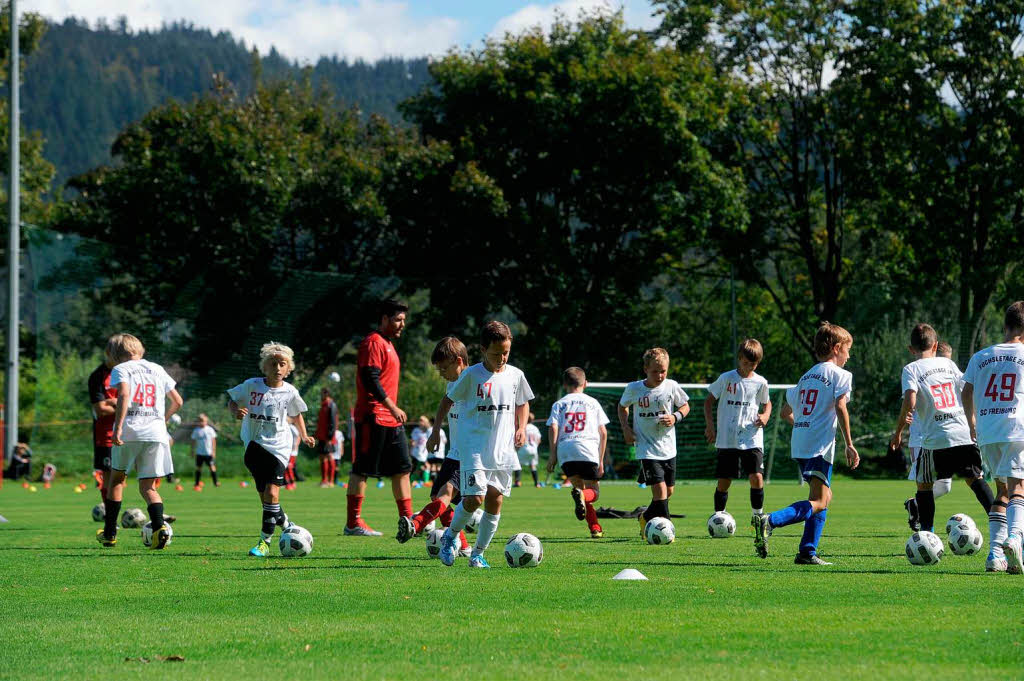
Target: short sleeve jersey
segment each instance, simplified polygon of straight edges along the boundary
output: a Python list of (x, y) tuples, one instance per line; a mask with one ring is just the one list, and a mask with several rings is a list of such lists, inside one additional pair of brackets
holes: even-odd
[(358, 349), (356, 379), (357, 395), (354, 416), (359, 422), (370, 416), (379, 426), (396, 427), (401, 425), (382, 402), (375, 398), (363, 384), (362, 367), (373, 367), (380, 371), (379, 381), (386, 395), (397, 404), (400, 367), (400, 360), (392, 342), (376, 331), (364, 338)]
[(556, 451), (559, 464), (576, 461), (583, 462), (600, 463), (600, 427), (606, 425), (609, 420), (604, 410), (598, 401), (592, 397), (583, 393), (569, 393), (553, 404), (547, 425), (557, 427), (557, 444)]
[(526, 455), (532, 456), (538, 453), (540, 444), (542, 439), (542, 435), (539, 429), (532, 423), (528, 423), (525, 428), (525, 442), (523, 446), (519, 451)]
[(425, 429), (418, 426), (412, 430), (410, 437), (412, 448), (411, 455), (415, 460), (423, 462), (427, 460), (427, 442), (432, 432), (432, 428), (429, 427)]
[(467, 368), (448, 390), (448, 397), (460, 407), (457, 439), (453, 440), (462, 469), (512, 470), (519, 461), (514, 444), (516, 408), (527, 403), (534, 395), (522, 371), (512, 365), (505, 365), (501, 372), (492, 372), (481, 363)]
[[(449, 428), (448, 440), (449, 446), (447, 457), (459, 462), (459, 446), (460, 442), (459, 429), (461, 419), (460, 416), (465, 406), (456, 400), (453, 400), (453, 404), (450, 409), (447, 416), (448, 420)], [(457, 381), (449, 382), (446, 387), (446, 396), (450, 395), (453, 388)]]
[[(104, 364), (100, 364), (90, 375), (88, 379), (88, 388), (90, 405), (107, 400), (116, 400), (118, 391), (110, 386), (111, 369)], [(115, 418), (114, 414), (96, 416), (93, 412), (93, 424), (94, 444), (101, 447), (110, 447), (113, 443), (113, 430)]]
[(331, 441), (332, 447), (332, 458), (341, 460), (343, 454), (343, 448), (345, 439), (344, 436), (340, 430), (335, 430)]
[(291, 449), (290, 456), (295, 456), (299, 447), (300, 441), (300, 436), (298, 428), (293, 424), (289, 424), (289, 429), (291, 437)]
[(168, 434), (165, 422), (165, 395), (175, 388), (176, 383), (160, 365), (144, 359), (127, 361), (116, 366), (111, 371), (110, 382), (111, 388), (117, 389), (122, 383), (127, 385), (128, 407), (123, 426), (122, 437), (124, 441), (159, 442), (168, 444)]
[(213, 451), (213, 442), (216, 438), (216, 432), (211, 426), (207, 425), (202, 427), (198, 427), (194, 429), (191, 435), (191, 439), (195, 442), (195, 454), (198, 456), (209, 456)]
[(838, 418), (835, 412), (835, 405), (842, 396), (852, 399), (852, 374), (831, 362), (821, 362), (804, 374), (796, 386), (787, 390), (787, 402), (793, 410), (794, 422), (791, 444), (791, 458), (796, 459), (823, 458), (830, 463), (834, 462), (837, 424)]
[(227, 391), (232, 400), (241, 407), (247, 408), (248, 412), (242, 423), (241, 438), (246, 447), (251, 442), (255, 442), (287, 465), (292, 452), (292, 438), (287, 420), (289, 416), (294, 417), (308, 410), (307, 406), (294, 386), (286, 382), (275, 388), (268, 387), (263, 377), (251, 378)]
[(916, 402), (914, 422), (918, 424), (922, 448), (933, 450), (943, 449), (972, 443), (968, 424), (961, 400), (959, 387), (962, 373), (952, 360), (941, 357), (919, 359), (906, 365), (902, 371), (901, 384), (902, 392), (912, 391), (916, 393)]
[(632, 411), (632, 426), (636, 436), (636, 459), (669, 460), (677, 455), (675, 426), (663, 426), (659, 421), (659, 417), (670, 414), (689, 401), (688, 395), (677, 382), (671, 379), (666, 379), (656, 388), (647, 387), (644, 380), (630, 382), (626, 387), (620, 399), (620, 406), (628, 408)]
[(908, 442), (908, 446), (913, 449), (919, 449), (922, 445), (922, 433), (918, 416), (915, 414), (914, 418), (909, 427)]
[(770, 398), (767, 380), (753, 372), (744, 379), (736, 369), (722, 374), (708, 388), (709, 392), (717, 401), (717, 433), (715, 446), (719, 449), (763, 449), (763, 429), (754, 424), (762, 406), (768, 403)]
[(963, 378), (965, 383), (972, 383), (978, 445), (983, 445), (996, 443), (1024, 441), (1024, 343), (1005, 343), (995, 345), (980, 351), (971, 358)]

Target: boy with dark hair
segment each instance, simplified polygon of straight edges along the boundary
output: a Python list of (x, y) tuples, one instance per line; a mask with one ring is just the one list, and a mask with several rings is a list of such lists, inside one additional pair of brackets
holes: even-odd
[(334, 488), (334, 479), (336, 472), (336, 466), (334, 462), (334, 444), (335, 434), (338, 429), (338, 408), (328, 388), (324, 387), (321, 391), (321, 402), (315, 430), (316, 448), (319, 457), (321, 473), (320, 488)]
[(209, 469), (215, 488), (220, 486), (215, 462), (217, 438), (216, 431), (210, 426), (207, 414), (201, 413), (198, 417), (197, 427), (193, 430), (190, 437), (192, 453), (195, 458), (195, 473), (194, 488), (198, 491), (200, 487), (202, 465), (206, 464)]

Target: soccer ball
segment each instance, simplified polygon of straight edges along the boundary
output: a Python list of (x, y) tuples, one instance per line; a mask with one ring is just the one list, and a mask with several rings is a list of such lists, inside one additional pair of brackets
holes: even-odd
[(949, 533), (948, 540), (949, 546), (953, 553), (959, 555), (971, 555), (977, 552), (982, 548), (983, 542), (983, 538), (981, 532), (975, 527), (966, 523), (961, 523), (953, 526)]
[(707, 523), (708, 532), (712, 538), (727, 538), (735, 533), (736, 526), (735, 519), (728, 512), (723, 511), (714, 513), (708, 520)]
[(907, 541), (905, 547), (908, 561), (914, 565), (932, 565), (938, 563), (944, 554), (943, 542), (934, 533), (926, 531), (915, 532)]
[(543, 548), (540, 542), (534, 535), (526, 533), (518, 533), (508, 540), (505, 546), (504, 554), (507, 564), (512, 568), (525, 567), (536, 567), (543, 561)]
[(673, 524), (669, 519), (661, 517), (656, 517), (648, 521), (644, 529), (644, 536), (648, 544), (657, 545), (671, 544), (675, 538), (675, 529)]
[(98, 504), (93, 507), (91, 512), (93, 520), (97, 522), (103, 522), (105, 518), (105, 506), (102, 504)]
[(335, 371), (334, 371), (329, 374), (328, 378), (333, 382), (340, 382), (341, 378), (339, 373)]
[(313, 545), (313, 539), (311, 534), (306, 530), (298, 526), (292, 526), (281, 534), (279, 541), (279, 547), (281, 555), (287, 557), (299, 557), (308, 555), (312, 551)]
[(964, 524), (973, 528), (977, 528), (975, 521), (969, 516), (965, 514), (959, 513), (950, 517), (946, 524), (945, 529), (947, 535), (951, 533), (954, 527), (959, 524)]
[(436, 521), (432, 521), (425, 525), (420, 531), (415, 534), (415, 536), (429, 535), (430, 532), (434, 531), (437, 527)]
[(124, 528), (141, 528), (146, 521), (146, 517), (140, 508), (130, 508), (123, 512), (121, 519), (121, 526)]
[[(149, 547), (151, 546), (153, 533), (152, 524), (150, 521), (146, 521), (142, 528), (141, 532), (142, 542), (144, 546)], [(170, 524), (166, 523), (165, 524), (168, 529), (169, 538), (168, 539), (167, 544), (171, 543), (173, 535), (173, 530)]]
[(441, 542), (444, 531), (443, 529), (433, 529), (426, 533), (425, 545), (427, 554), (430, 558), (438, 558), (441, 547)]
[(483, 508), (478, 508), (472, 515), (464, 528), (465, 532), (472, 533), (476, 532), (477, 527), (483, 516)]

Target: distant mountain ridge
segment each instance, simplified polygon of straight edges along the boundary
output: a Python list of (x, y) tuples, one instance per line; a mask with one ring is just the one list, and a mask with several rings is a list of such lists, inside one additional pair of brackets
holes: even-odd
[[(50, 24), (37, 52), (26, 57), (21, 95), (23, 128), (40, 131), (46, 140), (44, 156), (57, 166), (56, 188), (69, 178), (110, 161), (109, 149), (119, 130), (171, 98), (185, 102), (211, 89), (214, 73), (220, 73), (243, 94), (253, 90), (253, 54), (244, 42), (225, 32), (216, 33), (179, 22), (155, 31), (130, 31), (123, 19), (109, 25), (90, 26), (79, 20), (69, 19), (60, 24)], [(344, 105), (357, 105), (365, 115), (377, 114), (398, 121), (397, 104), (421, 89), (428, 82), (427, 59), (387, 59), (372, 64), (324, 58), (309, 67), (315, 88), (325, 82)], [(301, 76), (304, 67), (274, 51), (259, 60), (264, 80)]]

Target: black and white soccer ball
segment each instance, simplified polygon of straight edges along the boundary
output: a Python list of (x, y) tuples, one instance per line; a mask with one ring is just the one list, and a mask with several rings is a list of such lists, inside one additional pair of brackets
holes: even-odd
[(140, 528), (146, 523), (146, 516), (140, 508), (131, 508), (124, 511), (122, 514), (120, 522), (122, 527), (130, 529), (135, 528)]
[(482, 518), (484, 512), (482, 508), (478, 508), (472, 515), (465, 527), (463, 531), (470, 533), (475, 533), (478, 525)]
[(437, 528), (437, 524), (436, 520), (432, 520), (423, 527), (420, 531), (415, 534), (415, 536), (419, 536), (428, 535)]
[(735, 519), (728, 512), (720, 511), (710, 516), (707, 522), (707, 526), (709, 534), (712, 538), (726, 538), (731, 536), (735, 533), (736, 527)]
[(105, 508), (104, 504), (98, 504), (93, 507), (91, 512), (92, 518), (95, 522), (103, 522), (105, 518)]
[[(142, 527), (141, 534), (142, 542), (144, 546), (149, 547), (152, 545), (153, 530), (151, 521), (146, 521)], [(167, 542), (168, 546), (172, 542), (173, 534), (173, 530), (170, 524), (165, 523), (169, 534)]]
[(954, 554), (961, 555), (972, 555), (980, 550), (983, 545), (983, 537), (980, 531), (975, 527), (966, 523), (960, 523), (953, 526), (949, 532), (948, 541), (950, 549)]
[(313, 548), (313, 537), (306, 529), (296, 525), (291, 525), (281, 535), (279, 541), (279, 549), (282, 556), (289, 557), (301, 557), (310, 554)]
[(975, 528), (977, 527), (976, 523), (968, 514), (958, 513), (949, 518), (945, 526), (945, 530), (948, 536), (950, 534), (955, 526), (961, 524), (965, 524)]
[(441, 540), (444, 533), (444, 529), (433, 529), (426, 533), (425, 544), (427, 555), (431, 558), (438, 558), (441, 547)]
[(506, 542), (504, 553), (507, 564), (512, 568), (531, 567), (537, 567), (543, 560), (543, 548), (538, 538), (528, 533), (517, 533)]
[(657, 545), (664, 545), (672, 543), (675, 538), (675, 529), (673, 524), (669, 519), (661, 517), (656, 517), (649, 520), (645, 526), (644, 531), (644, 536), (648, 544)]
[(907, 540), (905, 548), (908, 561), (914, 565), (933, 565), (938, 563), (944, 555), (944, 548), (941, 539), (932, 532), (921, 531), (915, 533)]

